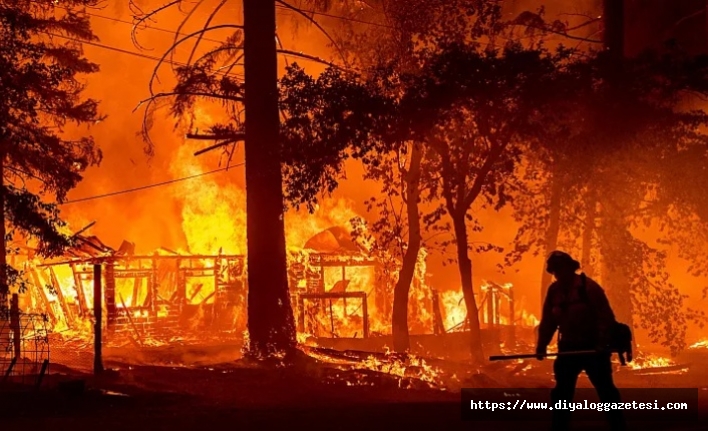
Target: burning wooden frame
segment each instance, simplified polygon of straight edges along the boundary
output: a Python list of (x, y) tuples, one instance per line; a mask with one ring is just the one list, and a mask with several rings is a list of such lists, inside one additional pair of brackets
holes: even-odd
[[(333, 337), (337, 337), (337, 330), (335, 320), (335, 314), (333, 310), (333, 300), (341, 300), (345, 303), (343, 309), (344, 313), (343, 317), (346, 321), (347, 315), (347, 299), (356, 299), (359, 305), (354, 311), (355, 314), (361, 308), (362, 338), (369, 338), (369, 327), (367, 297), (366, 292), (327, 292), (323, 293), (302, 293), (298, 295), (298, 332), (305, 333), (311, 333), (317, 330), (313, 327), (316, 321), (315, 317), (315, 313), (321, 313), (323, 308), (328, 311), (330, 326), (330, 333)], [(313, 307), (306, 307), (311, 304), (308, 302), (312, 302)], [(336, 319), (341, 321), (341, 316)], [(355, 332), (354, 339), (358, 335)], [(328, 303), (328, 307), (324, 306)]]
[[(101, 281), (98, 292), (102, 297), (104, 340), (126, 342), (126, 335), (138, 343), (181, 338), (234, 334), (238, 338), (246, 328), (247, 302), (246, 258), (241, 255), (186, 255), (162, 248), (152, 255), (136, 255), (134, 244), (125, 241), (118, 250), (111, 249), (94, 237), (86, 237), (76, 234), (77, 245), (69, 250), (62, 261), (38, 262), (28, 254), (25, 271), (31, 287), (21, 295), (22, 310), (46, 314), (49, 328), (58, 333), (69, 331), (68, 337), (87, 338), (93, 331), (94, 309), (94, 265), (100, 265)], [(366, 250), (342, 241), (348, 234), (330, 229), (328, 235), (318, 234), (301, 249), (292, 249), (289, 258), (289, 285), (299, 333), (320, 338), (364, 338), (390, 335), (393, 293), (397, 262), (382, 262), (368, 255)], [(411, 334), (440, 334), (465, 329), (464, 307), (445, 298), (447, 291), (440, 295), (425, 282), (425, 264), (423, 260), (414, 278), (410, 293), (409, 316)], [(510, 315), (515, 317), (513, 291), (510, 287), (489, 284), (488, 298), (481, 301), (482, 321), (498, 332), (516, 324), (518, 319), (507, 318), (500, 308), (505, 301), (510, 305)], [(454, 324), (446, 323), (448, 315), (463, 316)]]
[[(149, 256), (105, 256), (41, 264), (29, 269), (34, 285), (29, 295), (40, 298), (37, 302), (46, 309), (50, 320), (55, 323), (63, 320), (68, 328), (75, 328), (82, 318), (91, 318), (93, 314), (92, 307), (94, 274), (93, 265), (100, 264), (104, 269), (102, 279), (106, 329), (108, 334), (129, 330), (142, 337), (155, 331), (201, 327), (227, 331), (238, 329), (237, 319), (238, 311), (245, 305), (245, 257), (238, 255), (156, 255)], [(44, 291), (42, 279), (47, 280), (50, 287), (50, 296)], [(62, 266), (64, 278), (60, 281), (59, 270)], [(70, 277), (66, 271), (67, 266), (70, 270)]]
[(373, 296), (373, 307), (385, 315), (390, 308), (390, 296), (386, 288), (386, 281), (381, 275), (381, 265), (375, 260), (358, 253), (320, 253), (312, 252), (299, 262), (292, 262), (290, 266), (290, 283), (291, 291), (295, 292), (297, 314), (298, 332), (333, 338), (345, 337), (356, 338), (358, 335), (368, 339), (370, 326), (369, 317), (369, 296)]

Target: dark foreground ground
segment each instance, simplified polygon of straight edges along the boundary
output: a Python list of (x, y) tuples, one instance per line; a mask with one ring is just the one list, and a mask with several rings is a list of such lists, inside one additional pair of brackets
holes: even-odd
[[(519, 431), (548, 429), (548, 424), (501, 421), (490, 423), (461, 422), (459, 392), (417, 387), (410, 389), (400, 389), (401, 379), (376, 374), (334, 370), (326, 367), (312, 366), (295, 369), (265, 369), (233, 364), (198, 369), (149, 366), (124, 366), (117, 372), (95, 381), (90, 375), (54, 366), (54, 374), (47, 377), (41, 390), (21, 392), (16, 388), (0, 390), (0, 430), (112, 430), (264, 430), (286, 429), (329, 430), (510, 430)], [(633, 425), (636, 430), (708, 430), (708, 391), (701, 391), (702, 418), (693, 424), (645, 423)], [(574, 429), (581, 430), (605, 429), (603, 423), (587, 424), (578, 423)], [(85, 382), (85, 391), (80, 389), (81, 381)]]

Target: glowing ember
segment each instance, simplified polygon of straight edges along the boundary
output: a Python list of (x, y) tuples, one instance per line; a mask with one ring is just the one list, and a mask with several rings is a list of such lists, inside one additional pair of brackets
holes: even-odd
[(682, 374), (688, 371), (688, 367), (682, 367), (669, 358), (651, 354), (646, 354), (634, 359), (632, 363), (628, 364), (631, 370), (651, 372), (653, 370), (657, 370), (662, 374)]
[(669, 367), (677, 365), (673, 360), (664, 357), (648, 354), (634, 359), (632, 363), (629, 364), (631, 368), (636, 370), (641, 369), (654, 368)]
[(399, 377), (399, 378), (412, 377), (427, 383), (433, 386), (437, 386), (441, 385), (440, 378), (442, 374), (441, 370), (428, 364), (421, 358), (411, 356), (405, 361), (400, 359), (388, 358), (382, 360), (371, 355), (370, 357), (352, 367), (354, 369), (366, 369), (384, 373)]

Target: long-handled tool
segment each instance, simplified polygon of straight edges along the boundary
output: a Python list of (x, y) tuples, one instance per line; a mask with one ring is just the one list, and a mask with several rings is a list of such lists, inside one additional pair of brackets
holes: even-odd
[[(515, 355), (504, 355), (490, 356), (488, 361), (514, 360), (519, 359), (533, 359), (539, 356), (535, 354), (517, 354)], [(571, 356), (578, 355), (582, 355), (595, 354), (598, 352), (595, 350), (584, 350), (582, 351), (561, 352), (553, 353), (547, 353), (541, 356), (544, 357)]]

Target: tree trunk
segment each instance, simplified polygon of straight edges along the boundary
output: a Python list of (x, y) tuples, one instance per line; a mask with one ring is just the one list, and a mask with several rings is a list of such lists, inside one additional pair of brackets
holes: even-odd
[[(603, 224), (601, 234), (601, 243), (603, 279), (603, 283), (617, 319), (626, 324), (633, 330), (633, 307), (631, 297), (631, 279), (627, 271), (628, 265), (637, 264), (630, 262), (621, 262), (632, 252), (626, 248), (631, 244), (632, 236), (620, 210), (614, 206), (601, 205)], [(625, 52), (625, 0), (604, 0), (603, 7), (604, 32), (603, 39), (605, 47), (611, 54), (613, 71), (609, 76), (606, 91), (611, 93), (618, 84), (616, 78), (621, 74)], [(633, 340), (633, 349), (636, 353), (636, 340)], [(620, 136), (619, 130), (615, 130), (616, 136)]]
[(1, 241), (0, 252), (0, 346), (4, 347), (9, 346), (10, 338), (10, 323), (9, 300), (9, 289), (7, 273), (7, 253), (5, 215), (5, 197), (4, 174), (5, 154), (0, 148), (0, 237)]
[(414, 143), (411, 147), (411, 158), (405, 180), (406, 184), (406, 202), (408, 229), (408, 236), (407, 247), (403, 259), (397, 282), (394, 288), (394, 294), (392, 320), (392, 330), (394, 351), (400, 353), (408, 352), (410, 345), (408, 319), (408, 307), (410, 287), (414, 276), (421, 244), (420, 216), (418, 207), (420, 191), (419, 186), (422, 155), (420, 144)]
[(594, 196), (588, 193), (586, 200), (585, 216), (582, 243), (582, 251), (581, 264), (584, 272), (591, 277), (594, 275), (591, 259), (593, 237), (595, 232), (596, 206), (597, 204)]
[(9, 306), (9, 288), (7, 274), (7, 248), (6, 239), (5, 198), (4, 171), (5, 157), (4, 151), (0, 150), (0, 240), (2, 245), (0, 248), (0, 310), (7, 309)]
[(277, 58), (275, 34), (275, 2), (271, 0), (244, 0), (244, 35), (246, 116), (245, 127), (247, 138), (245, 142), (247, 207), (248, 304), (249, 353), (255, 357), (264, 357), (283, 352), (292, 353), (296, 344), (294, 320), (288, 287), (281, 163), (279, 143), (279, 119), (277, 73)]
[(604, 32), (603, 37), (605, 48), (610, 51), (614, 58), (620, 60), (624, 57), (625, 45), (624, 41), (625, 37), (624, 32), (625, 27), (624, 22), (624, 0), (603, 0), (603, 18)]
[(476, 364), (480, 364), (484, 363), (484, 357), (481, 338), (481, 334), (478, 310), (473, 288), (472, 263), (468, 253), (468, 242), (465, 212), (457, 212), (452, 214), (457, 251), (458, 266), (460, 274), (463, 295), (467, 311), (467, 317), (470, 329), (470, 346), (472, 358)]
[[(631, 258), (631, 250), (627, 251), (627, 245), (631, 244), (632, 237), (627, 225), (620, 218), (604, 213), (606, 207), (603, 207), (603, 225), (600, 231), (600, 237), (602, 257), (602, 284), (617, 320), (628, 325), (634, 333), (633, 316), (633, 307), (631, 289), (631, 277), (628, 271), (631, 265), (635, 265)], [(633, 350), (637, 352), (636, 339), (633, 339)]]
[[(555, 168), (551, 178), (551, 194), (549, 208), (549, 221), (547, 227), (545, 238), (545, 255), (546, 257), (557, 248), (560, 228), (560, 221), (563, 186), (562, 182)], [(542, 270), (541, 289), (541, 308), (544, 303), (548, 288), (552, 281), (552, 275), (546, 272), (545, 263)]]

